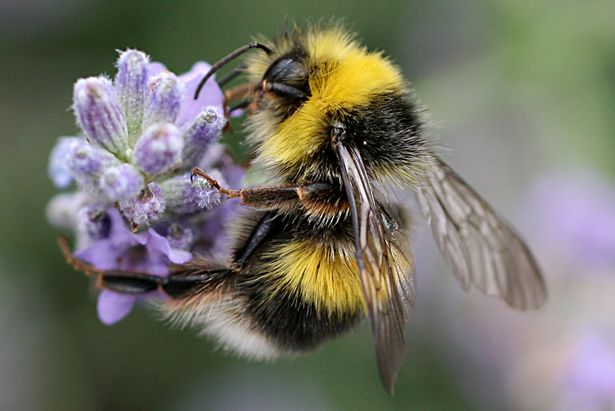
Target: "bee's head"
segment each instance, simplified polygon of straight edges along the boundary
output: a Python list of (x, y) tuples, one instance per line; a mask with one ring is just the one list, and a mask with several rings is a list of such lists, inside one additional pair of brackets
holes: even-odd
[(379, 52), (371, 52), (356, 42), (351, 34), (338, 25), (323, 29), (316, 27), (292, 30), (263, 47), (266, 53), (254, 53), (247, 60), (247, 71), (252, 92), (251, 114), (248, 118), (249, 138), (257, 150), (257, 162), (273, 167), (279, 173), (293, 180), (308, 180), (339, 175), (339, 165), (332, 147), (336, 133), (343, 129), (345, 141), (360, 151), (368, 172), (376, 177), (381, 169), (389, 171), (392, 161), (411, 161), (412, 153), (407, 153), (407, 138), (419, 135), (421, 124), (417, 110), (398, 68)]
[(301, 50), (294, 50), (279, 57), (271, 63), (263, 75), (259, 85), (257, 88), (258, 109), (263, 110), (268, 110), (282, 121), (296, 112), (309, 98), (311, 94), (309, 85), (310, 69), (308, 66), (307, 55)]
[(414, 103), (398, 68), (379, 52), (370, 52), (356, 42), (349, 33), (338, 27), (323, 30), (311, 29), (284, 36), (273, 43), (271, 55), (254, 54), (248, 64), (251, 80), (258, 85), (257, 105), (250, 119), (252, 138), (258, 150), (258, 161), (273, 166), (293, 179), (308, 180), (337, 174), (339, 166), (332, 148), (334, 138), (343, 130), (344, 139), (360, 151), (368, 172), (375, 176), (384, 170), (390, 174), (391, 162), (410, 161), (413, 156), (403, 147), (408, 147), (407, 139), (420, 133), (422, 125)]

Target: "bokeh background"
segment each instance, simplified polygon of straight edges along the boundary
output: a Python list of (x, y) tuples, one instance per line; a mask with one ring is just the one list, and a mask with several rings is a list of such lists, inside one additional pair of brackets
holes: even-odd
[[(223, 2), (143, 0), (127, 2), (64, 0), (0, 1), (0, 399), (0, 410), (235, 410), (320, 409), (329, 410), (382, 409), (615, 410), (615, 128), (615, 3), (611, 0), (576, 1), (570, 0), (434, 1), (280, 2), (272, 0)], [(46, 174), (48, 154), (57, 137), (77, 131), (70, 108), (73, 82), (79, 77), (114, 72), (116, 49), (139, 48), (180, 74), (201, 58), (212, 62), (257, 34), (274, 35), (288, 18), (301, 22), (331, 16), (344, 17), (370, 48), (384, 49), (400, 64), (431, 111), (435, 126), (433, 136), (447, 159), (525, 234), (544, 269), (550, 292), (548, 306), (536, 312), (518, 313), (476, 292), (463, 293), (436, 252), (425, 227), (418, 222), (414, 232), (418, 269), (418, 303), (413, 321), (408, 326), (408, 351), (394, 397), (387, 396), (380, 386), (366, 325), (307, 357), (264, 364), (237, 359), (216, 350), (211, 341), (196, 337), (193, 330), (174, 330), (156, 320), (154, 313), (143, 308), (110, 328), (99, 323), (87, 280), (66, 266), (54, 244), (57, 233), (46, 221), (44, 207), (55, 191)], [(240, 138), (240, 133), (225, 138), (234, 143)]]

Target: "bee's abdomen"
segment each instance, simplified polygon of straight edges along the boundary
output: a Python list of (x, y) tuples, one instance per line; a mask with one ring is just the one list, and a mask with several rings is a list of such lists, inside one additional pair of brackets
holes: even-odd
[(324, 341), (348, 330), (362, 318), (361, 312), (327, 313), (319, 310), (313, 303), (304, 300), (288, 290), (281, 290), (274, 295), (270, 294), (267, 285), (262, 284), (253, 288), (247, 293), (249, 300), (247, 310), (259, 332), (264, 334), (283, 352), (292, 352), (312, 349)]
[[(346, 223), (338, 224), (328, 230), (321, 228), (317, 237), (307, 222), (278, 216), (270, 225), (267, 237), (249, 258), (237, 280), (237, 291), (245, 302), (244, 311), (258, 331), (264, 334), (283, 351), (299, 351), (312, 348), (327, 339), (348, 330), (364, 316), (364, 301), (357, 272), (352, 239), (348, 234), (349, 227), (345, 227)], [(271, 221), (271, 217), (266, 217), (261, 221)]]

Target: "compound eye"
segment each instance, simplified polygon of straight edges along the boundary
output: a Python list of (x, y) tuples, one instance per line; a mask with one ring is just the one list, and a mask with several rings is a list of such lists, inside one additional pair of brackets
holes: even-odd
[(309, 74), (308, 69), (304, 63), (305, 58), (298, 54), (288, 54), (275, 61), (269, 66), (264, 75), (261, 83), (262, 91), (260, 94), (260, 100), (270, 109), (275, 111), (277, 115), (284, 119), (296, 112), (310, 97), (309, 80)]
[(292, 87), (305, 93), (306, 95), (308, 92), (308, 73), (307, 69), (301, 61), (294, 57), (283, 57), (272, 64), (265, 73), (263, 79), (268, 83), (277, 83)]

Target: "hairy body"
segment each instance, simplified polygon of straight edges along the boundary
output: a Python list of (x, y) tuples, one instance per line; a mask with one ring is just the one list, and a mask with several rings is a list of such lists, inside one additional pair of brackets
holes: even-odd
[(529, 250), (507, 223), (449, 167), (432, 152), (425, 138), (424, 111), (404, 81), (399, 69), (379, 52), (370, 52), (356, 42), (343, 28), (337, 27), (292, 29), (272, 42), (250, 43), (214, 65), (201, 84), (218, 68), (250, 48), (259, 48), (265, 52), (252, 55), (247, 64), (248, 85), (227, 92), (227, 98), (244, 98), (248, 112), (248, 140), (255, 152), (254, 166), (262, 168), (274, 185), (240, 189), (223, 188), (204, 171), (195, 169), (193, 175), (205, 178), (224, 195), (239, 198), (250, 210), (236, 222), (237, 232), (232, 254), (224, 267), (199, 259), (178, 267), (169, 277), (162, 278), (142, 273), (99, 271), (91, 267), (78, 266), (98, 276), (100, 286), (125, 294), (160, 289), (172, 298), (161, 306), (168, 317), (185, 324), (197, 325), (228, 348), (250, 357), (267, 358), (309, 350), (326, 340), (342, 333), (367, 316), (370, 321), (381, 378), (390, 393), (404, 354), (404, 325), (414, 304), (413, 264), (406, 235), (407, 223), (401, 208), (385, 195), (395, 188), (415, 192), (440, 248), (464, 288), (473, 285), (518, 309), (537, 308), (547, 296), (541, 274)]

